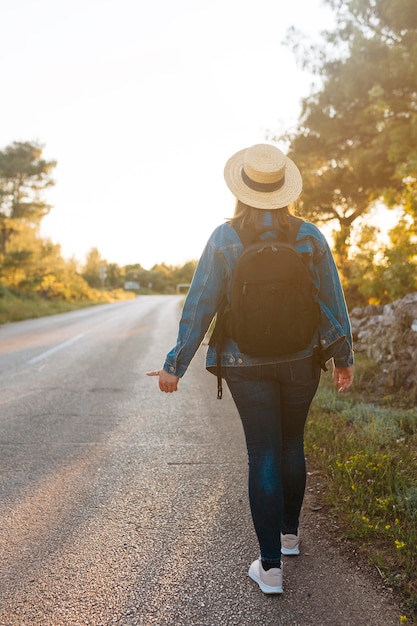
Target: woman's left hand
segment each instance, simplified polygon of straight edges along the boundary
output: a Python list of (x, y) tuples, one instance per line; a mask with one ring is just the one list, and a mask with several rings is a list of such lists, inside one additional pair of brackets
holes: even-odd
[(157, 371), (147, 372), (148, 376), (159, 376), (159, 387), (161, 391), (167, 393), (171, 393), (177, 391), (178, 387), (179, 377), (175, 375), (170, 374), (163, 369)]
[(354, 377), (353, 372), (353, 366), (349, 366), (344, 368), (334, 367), (333, 372), (333, 379), (334, 383), (338, 388), (338, 392), (343, 392), (350, 388), (353, 382)]

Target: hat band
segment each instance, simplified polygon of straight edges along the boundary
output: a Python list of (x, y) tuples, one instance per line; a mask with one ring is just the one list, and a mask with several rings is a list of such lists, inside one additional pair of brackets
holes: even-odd
[(243, 168), (242, 169), (242, 179), (246, 186), (255, 191), (262, 192), (271, 192), (276, 191), (284, 185), (285, 181), (285, 176), (278, 181), (271, 183), (262, 183), (254, 181), (248, 177)]

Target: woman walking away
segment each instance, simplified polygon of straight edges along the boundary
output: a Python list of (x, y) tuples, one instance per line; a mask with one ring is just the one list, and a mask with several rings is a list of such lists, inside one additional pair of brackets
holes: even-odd
[[(198, 264), (183, 309), (176, 346), (167, 354), (163, 368), (147, 375), (159, 376), (159, 390), (169, 393), (177, 390), (179, 380), (185, 373), (216, 313), (222, 329), (221, 338), (207, 349), (206, 369), (225, 379), (237, 408), (244, 429), (249, 461), (249, 500), (254, 528), (259, 542), (260, 557), (250, 565), (249, 575), (265, 594), (278, 594), (283, 592), (281, 555), (298, 555), (300, 550), (299, 518), (305, 492), (306, 474), (304, 451), (304, 429), (309, 408), (319, 383), (321, 368), (331, 358), (333, 362), (333, 380), (340, 392), (347, 390), (353, 382), (353, 353), (349, 317), (338, 273), (329, 245), (320, 230), (312, 223), (294, 218), (289, 209), (302, 192), (302, 177), (295, 163), (273, 145), (259, 144), (238, 152), (227, 161), (224, 172), (226, 183), (236, 199), (235, 213), (231, 220), (218, 226), (209, 238)], [(272, 243), (285, 239), (293, 242), (307, 265), (311, 290), (319, 311), (319, 317), (295, 348), (271, 348), (271, 355), (265, 347), (260, 355), (242, 343), (231, 324), (221, 324), (226, 317), (225, 311), (232, 307), (234, 270), (246, 244), (257, 238), (265, 243), (262, 250), (276, 251), (279, 246)], [(252, 324), (252, 329), (257, 332), (262, 321), (260, 314)], [(280, 329), (285, 334), (290, 334), (291, 319), (286, 329)]]

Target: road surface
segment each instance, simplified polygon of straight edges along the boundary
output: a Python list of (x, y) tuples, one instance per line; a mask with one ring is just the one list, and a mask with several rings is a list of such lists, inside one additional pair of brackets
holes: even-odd
[(144, 296), (132, 301), (100, 306), (51, 317), (0, 326), (0, 624), (10, 626), (36, 625), (49, 626), (264, 626), (397, 626), (402, 611), (386, 588), (354, 559), (343, 556), (315, 505), (314, 486), (309, 488), (303, 516), (302, 555), (284, 560), (284, 596), (266, 597), (247, 576), (248, 566), (258, 554), (248, 508), (246, 488), (247, 459), (240, 422), (227, 390), (222, 401), (216, 399), (216, 378), (204, 371), (204, 345), (200, 348), (176, 395), (160, 394), (155, 378), (146, 377), (145, 372), (160, 367), (167, 351), (175, 344), (180, 296)]

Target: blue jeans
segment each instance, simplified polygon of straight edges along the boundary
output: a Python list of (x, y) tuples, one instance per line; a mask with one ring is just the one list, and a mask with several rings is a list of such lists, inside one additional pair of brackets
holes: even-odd
[(304, 451), (304, 428), (310, 405), (316, 392), (320, 378), (320, 367), (312, 356), (298, 360), (266, 365), (256, 365), (244, 367), (224, 367), (224, 375), (242, 421), (247, 445), (249, 464), (249, 499), (252, 517), (260, 548), (261, 559), (278, 564), (281, 560), (281, 548), (280, 533), (296, 532), (304, 496), (306, 480), (306, 469)]

